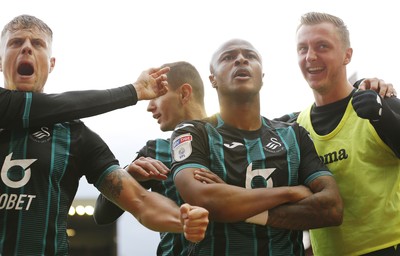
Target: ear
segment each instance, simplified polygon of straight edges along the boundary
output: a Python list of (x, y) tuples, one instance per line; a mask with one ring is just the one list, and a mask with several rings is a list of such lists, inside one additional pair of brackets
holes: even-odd
[(262, 75), (261, 86), (263, 86), (263, 79), (265, 75), (265, 73), (262, 73)]
[(346, 65), (350, 63), (351, 61), (353, 50), (352, 48), (347, 48), (345, 55), (344, 64)]
[(209, 79), (211, 83), (213, 88), (217, 88), (217, 83), (213, 74), (211, 74), (210, 76), (209, 74)]
[(190, 99), (192, 94), (192, 91), (193, 89), (191, 85), (187, 83), (181, 85), (180, 90), (180, 99), (183, 104), (184, 104), (191, 100)]
[(51, 58), (50, 59), (50, 68), (49, 72), (50, 74), (53, 70), (55, 66), (56, 59), (53, 57)]

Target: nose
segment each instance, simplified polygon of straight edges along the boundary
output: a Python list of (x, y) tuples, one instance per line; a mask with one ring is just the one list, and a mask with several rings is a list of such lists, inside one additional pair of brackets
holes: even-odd
[(306, 58), (307, 62), (312, 62), (316, 60), (317, 59), (317, 55), (315, 51), (313, 51), (310, 47), (307, 53)]
[(238, 54), (235, 61), (235, 65), (246, 64), (248, 64), (249, 63), (247, 58), (241, 53), (239, 54)]
[(32, 45), (30, 41), (31, 40), (25, 40), (25, 41), (22, 47), (22, 52), (23, 54), (27, 54), (31, 55), (32, 53)]
[(152, 100), (150, 100), (147, 107), (147, 111), (149, 112), (153, 112), (156, 108), (155, 104), (154, 103), (154, 99)]

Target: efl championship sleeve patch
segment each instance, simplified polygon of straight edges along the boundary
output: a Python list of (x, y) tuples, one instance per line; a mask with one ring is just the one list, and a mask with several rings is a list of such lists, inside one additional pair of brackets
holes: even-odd
[(191, 155), (192, 151), (192, 147), (191, 143), (192, 139), (192, 135), (189, 133), (185, 134), (183, 134), (175, 138), (173, 141), (172, 147), (173, 151), (173, 156), (174, 160), (178, 162), (186, 159)]

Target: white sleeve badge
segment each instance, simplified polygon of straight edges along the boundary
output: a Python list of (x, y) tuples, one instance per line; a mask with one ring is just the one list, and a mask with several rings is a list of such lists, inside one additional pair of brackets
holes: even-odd
[(192, 147), (191, 143), (192, 139), (192, 135), (188, 133), (180, 135), (173, 140), (172, 148), (173, 152), (172, 152), (174, 160), (178, 162), (184, 160), (190, 156), (192, 152)]

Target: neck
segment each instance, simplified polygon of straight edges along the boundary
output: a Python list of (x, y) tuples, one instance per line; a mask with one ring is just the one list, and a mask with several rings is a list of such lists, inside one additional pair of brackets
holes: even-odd
[(249, 130), (247, 131), (257, 130), (261, 127), (260, 104), (259, 95), (258, 98), (253, 100), (240, 103), (236, 101), (228, 102), (224, 103), (220, 101), (220, 114), (225, 123), (238, 129), (243, 130)]
[(346, 82), (338, 85), (332, 86), (327, 89), (323, 90), (313, 90), (314, 97), (316, 106), (322, 106), (336, 102), (343, 99), (349, 95), (354, 88), (353, 87), (347, 80)]
[(205, 106), (195, 105), (191, 105), (191, 106), (186, 109), (188, 109), (186, 113), (186, 120), (199, 120), (203, 119), (207, 117), (206, 111), (204, 107)]

